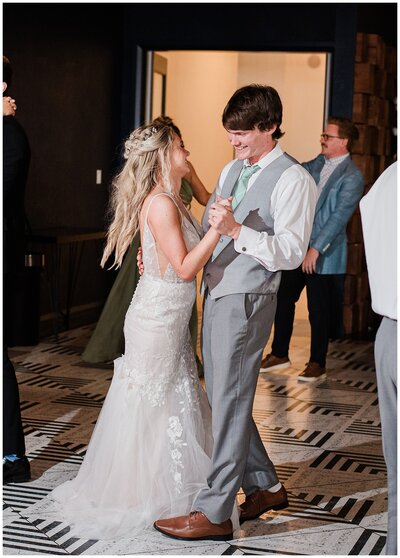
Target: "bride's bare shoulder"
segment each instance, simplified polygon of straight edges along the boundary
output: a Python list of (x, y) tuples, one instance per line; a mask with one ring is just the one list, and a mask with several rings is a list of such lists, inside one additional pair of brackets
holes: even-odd
[(157, 221), (160, 219), (175, 220), (179, 215), (179, 211), (176, 204), (171, 195), (166, 192), (151, 192), (146, 198), (143, 203), (141, 213), (141, 218), (145, 218), (145, 215), (151, 221)]
[(149, 212), (156, 213), (161, 210), (164, 211), (170, 211), (177, 212), (177, 207), (175, 202), (170, 194), (166, 192), (157, 192), (155, 193), (151, 193), (145, 200), (143, 206), (144, 209), (148, 208)]

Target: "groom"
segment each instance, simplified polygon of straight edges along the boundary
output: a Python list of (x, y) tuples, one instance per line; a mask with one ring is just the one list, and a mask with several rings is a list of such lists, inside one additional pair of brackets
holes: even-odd
[[(205, 298), (203, 315), (202, 346), (207, 394), (213, 411), (212, 424), (214, 443), (211, 466), (206, 487), (198, 493), (189, 515), (156, 521), (154, 527), (172, 538), (188, 540), (227, 540), (233, 537), (231, 516), (238, 490), (242, 486), (246, 498), (240, 509), (240, 522), (256, 518), (269, 510), (287, 508), (287, 494), (264, 447), (252, 417), (252, 410), (262, 353), (269, 336), (274, 317), (281, 270), (294, 269), (300, 265), (307, 251), (313, 220), (316, 201), (316, 187), (313, 179), (294, 159), (283, 152), (277, 141), (281, 137), (282, 105), (278, 94), (271, 86), (249, 85), (236, 91), (225, 108), (222, 121), (230, 142), (236, 150), (236, 158), (222, 170), (216, 189), (207, 206), (203, 220), (203, 227), (206, 231), (211, 224), (222, 234), (221, 239), (204, 271)], [(219, 202), (218, 196), (232, 198), (233, 212)]]

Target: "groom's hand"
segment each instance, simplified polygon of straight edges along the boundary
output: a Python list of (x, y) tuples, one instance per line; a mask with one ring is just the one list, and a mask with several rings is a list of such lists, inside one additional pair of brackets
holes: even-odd
[(218, 195), (216, 197), (216, 203), (220, 204), (221, 205), (230, 211), (233, 212), (232, 203), (233, 197), (231, 196), (227, 198), (224, 198)]
[(236, 240), (240, 234), (241, 225), (235, 221), (232, 210), (232, 198), (224, 199), (217, 197), (217, 201), (212, 204), (209, 211), (209, 218), (208, 220), (209, 224), (221, 234), (229, 236)]

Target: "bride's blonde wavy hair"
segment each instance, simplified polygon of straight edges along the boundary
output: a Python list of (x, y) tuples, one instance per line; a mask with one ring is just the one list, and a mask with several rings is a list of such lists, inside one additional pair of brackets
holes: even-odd
[(125, 142), (124, 147), (124, 157), (126, 161), (121, 171), (113, 180), (109, 211), (112, 219), (107, 234), (107, 241), (101, 261), (101, 267), (104, 267), (112, 252), (115, 251), (115, 258), (112, 266), (118, 269), (121, 265), (123, 257), (139, 227), (139, 217), (143, 202), (154, 187), (159, 184), (167, 191), (172, 193), (172, 186), (170, 180), (170, 154), (175, 132), (170, 126), (152, 124), (140, 127), (133, 131)]

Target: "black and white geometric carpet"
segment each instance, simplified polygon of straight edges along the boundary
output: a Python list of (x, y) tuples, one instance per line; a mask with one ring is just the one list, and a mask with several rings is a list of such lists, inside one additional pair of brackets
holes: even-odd
[(3, 553), (11, 555), (123, 555), (127, 554), (184, 555), (282, 554), (291, 555), (381, 555), (385, 549), (387, 517), (387, 491), (385, 462), (382, 453), (380, 423), (372, 343), (345, 340), (331, 344), (327, 366), (328, 378), (312, 385), (297, 383), (297, 377), (307, 360), (308, 342), (307, 333), (300, 328), (292, 341), (291, 356), (292, 368), (260, 374), (254, 409), (254, 417), (264, 442), (289, 495), (289, 507), (283, 511), (267, 513), (258, 520), (245, 523), (235, 540), (227, 542), (204, 542), (192, 543), (168, 539), (152, 529), (135, 538), (110, 541), (78, 539), (69, 535), (69, 526), (53, 514), (46, 513), (45, 498), (55, 486), (75, 476), (80, 465), (113, 373), (111, 364), (95, 366), (84, 363), (79, 357), (93, 330), (92, 325), (62, 333), (58, 340), (49, 337), (35, 347), (15, 348), (9, 351), (17, 371), (28, 457), (31, 463), (32, 482), (3, 486)]

